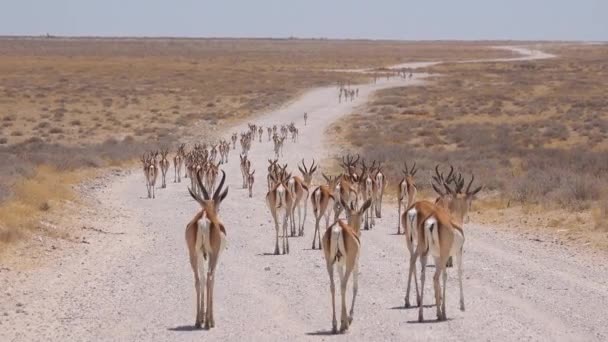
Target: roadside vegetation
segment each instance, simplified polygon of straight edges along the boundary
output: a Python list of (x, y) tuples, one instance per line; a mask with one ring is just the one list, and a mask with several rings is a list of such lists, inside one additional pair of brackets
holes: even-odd
[(163, 146), (171, 146), (184, 137), (195, 136), (203, 141), (226, 124), (252, 116), (285, 103), (310, 88), (348, 81), (352, 83), (365, 81), (364, 75), (332, 72), (327, 70), (378, 67), (410, 61), (448, 59), (460, 59), (508, 56), (508, 52), (489, 48), (481, 43), (417, 43), (382, 41), (362, 41), (231, 39), (125, 39), (0, 38), (0, 189), (0, 245), (20, 240), (30, 232), (41, 231), (40, 218), (59, 210), (63, 201), (77, 201), (72, 185), (81, 182), (87, 171), (129, 162), (146, 150)]
[(529, 225), (556, 228), (572, 238), (583, 238), (591, 242), (606, 245), (608, 238), (608, 225), (606, 221), (606, 190), (608, 186), (608, 143), (606, 139), (608, 128), (608, 68), (606, 64), (608, 45), (542, 45), (541, 49), (559, 55), (556, 59), (507, 63), (444, 64), (424, 70), (435, 75), (424, 86), (397, 88), (379, 91), (367, 107), (332, 126), (332, 134), (365, 157), (383, 159), (390, 179), (400, 179), (403, 161), (416, 162), (425, 171), (417, 177), (419, 186), (430, 195), (429, 173), (437, 163), (444, 165), (452, 164), (459, 169), (475, 175), (485, 186), (483, 199), (477, 208), (484, 211), (478, 222), (502, 223), (525, 227)]

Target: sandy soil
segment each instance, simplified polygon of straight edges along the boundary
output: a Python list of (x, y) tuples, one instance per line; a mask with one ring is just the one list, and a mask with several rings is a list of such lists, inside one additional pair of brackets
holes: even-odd
[[(242, 188), (237, 155), (233, 151), (226, 169), (230, 191), (220, 213), (228, 232), (228, 246), (221, 258), (216, 281), (216, 328), (210, 331), (193, 330), (195, 308), (193, 282), (183, 235), (185, 226), (198, 208), (186, 192), (187, 183), (169, 184), (167, 189), (158, 189), (156, 200), (146, 200), (143, 176), (138, 169), (114, 174), (87, 184), (85, 193), (95, 208), (83, 213), (83, 248), (61, 245), (48, 254), (47, 266), (26, 270), (0, 266), (0, 341), (75, 341), (262, 340), (354, 340), (369, 341), (392, 340), (570, 340), (587, 341), (608, 339), (608, 267), (593, 252), (572, 250), (552, 241), (500, 231), (472, 223), (466, 227), (465, 260), (465, 289), (466, 313), (458, 310), (457, 284), (452, 269), (448, 280), (448, 322), (418, 324), (416, 309), (403, 309), (404, 283), (407, 273), (405, 244), (402, 236), (395, 235), (397, 221), (396, 206), (387, 202), (375, 229), (363, 232), (359, 294), (353, 325), (346, 336), (326, 337), (331, 326), (329, 282), (321, 252), (310, 250), (313, 226), (310, 214), (304, 237), (291, 239), (291, 255), (281, 256), (269, 255), (274, 249), (274, 228), (264, 202), (266, 181), (258, 175), (252, 200)], [(363, 104), (371, 93), (378, 89), (421, 82), (419, 75), (410, 80), (394, 79), (360, 87), (360, 96), (354, 102), (338, 104), (336, 88), (315, 89), (305, 94), (300, 100), (256, 120), (259, 125), (295, 121), (300, 129), (301, 142), (286, 144), (284, 160), (294, 169), (298, 160), (330, 157), (342, 152), (324, 142), (324, 130), (335, 120)], [(251, 155), (257, 174), (265, 174), (267, 159), (273, 156), (271, 143), (253, 144)], [(309, 112), (308, 126), (303, 127), (303, 112)], [(427, 308), (425, 317), (434, 318), (434, 308)], [(241, 126), (232, 128), (227, 133), (243, 130)], [(433, 304), (429, 294), (424, 304)], [(429, 280), (426, 294), (432, 293)]]

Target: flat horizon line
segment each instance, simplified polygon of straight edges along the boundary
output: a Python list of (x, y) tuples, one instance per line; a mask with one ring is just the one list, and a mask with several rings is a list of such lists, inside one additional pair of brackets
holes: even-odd
[(316, 37), (297, 37), (293, 36), (281, 37), (241, 37), (219, 36), (142, 36), (135, 35), (131, 36), (78, 35), (54, 35), (50, 34), (34, 35), (4, 35), (0, 34), (0, 39), (46, 39), (51, 40), (55, 39), (76, 40), (80, 39), (101, 40), (287, 40), (318, 41), (382, 41), (405, 42), (506, 42), (533, 43), (594, 43), (603, 44), (608, 43), (608, 41), (592, 40), (568, 40), (564, 39), (544, 40), (502, 39), (401, 39), (379, 38), (338, 38)]

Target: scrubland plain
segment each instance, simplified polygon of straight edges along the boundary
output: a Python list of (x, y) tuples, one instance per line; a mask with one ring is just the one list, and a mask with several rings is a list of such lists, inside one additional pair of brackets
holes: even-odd
[[(608, 144), (605, 139), (608, 128), (608, 87), (608, 67), (605, 62), (608, 51), (607, 45), (544, 45), (540, 49), (560, 57), (530, 62), (446, 63), (423, 70), (435, 75), (423, 86), (386, 89), (378, 92), (368, 106), (335, 124), (331, 130), (336, 139), (349, 144), (365, 156), (380, 158), (385, 161), (390, 180), (401, 177), (402, 161), (417, 162), (421, 168), (431, 171), (436, 164), (453, 165), (468, 172), (474, 171), (478, 181), (485, 183), (484, 200), (479, 205), (485, 214), (476, 221), (526, 227), (528, 223), (564, 232), (570, 238), (580, 238), (603, 245), (608, 244), (606, 218), (606, 174), (608, 170)], [(419, 185), (430, 194), (430, 174), (420, 175)]]
[[(307, 89), (342, 82), (364, 82), (367, 76), (348, 73), (327, 72), (331, 69), (370, 68), (411, 61), (453, 60), (510, 56), (510, 52), (493, 49), (482, 43), (362, 41), (235, 39), (159, 39), (1, 38), (0, 51), (0, 161), (0, 243), (17, 240), (29, 230), (40, 229), (39, 216), (50, 215), (60, 202), (74, 200), (70, 185), (83, 179), (83, 170), (128, 162), (139, 156), (146, 149), (172, 145), (183, 137), (195, 136), (199, 141), (209, 140), (226, 123), (244, 119), (290, 101)], [(55, 191), (56, 187), (65, 187), (66, 191)]]

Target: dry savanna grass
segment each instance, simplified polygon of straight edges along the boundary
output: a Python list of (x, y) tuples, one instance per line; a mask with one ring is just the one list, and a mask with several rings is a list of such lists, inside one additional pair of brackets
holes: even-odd
[[(429, 174), (436, 163), (452, 164), (467, 173), (473, 172), (485, 186), (483, 207), (488, 221), (510, 223), (517, 215), (503, 215), (519, 206), (539, 209), (526, 211), (524, 217), (537, 217), (533, 224), (554, 227), (582, 228), (591, 232), (585, 236), (590, 240), (607, 242), (605, 190), (608, 185), (608, 144), (605, 139), (608, 128), (608, 66), (606, 62), (608, 45), (545, 45), (540, 48), (556, 54), (560, 58), (546, 60), (508, 63), (447, 64), (435, 66), (425, 71), (438, 75), (422, 86), (389, 89), (378, 92), (369, 106), (332, 127), (335, 133), (367, 157), (385, 160), (391, 180), (399, 178), (403, 160), (416, 161), (425, 171), (417, 177), (423, 189), (429, 187)], [(577, 212), (577, 223), (567, 219)], [(549, 224), (547, 217), (559, 218)]]
[[(306, 89), (347, 81), (354, 83), (365, 81), (367, 76), (327, 71), (333, 69), (372, 68), (410, 61), (445, 59), (463, 59), (508, 56), (510, 52), (489, 48), (486, 43), (365, 41), (234, 39), (126, 39), (0, 38), (0, 161), (0, 210), (1, 241), (13, 241), (31, 228), (36, 228), (39, 217), (59, 208), (48, 203), (58, 203), (66, 196), (54, 186), (65, 186), (80, 181), (79, 177), (63, 177), (84, 168), (98, 168), (129, 160), (148, 149), (160, 146), (170, 146), (182, 137), (193, 136), (200, 140), (206, 139), (224, 124), (243, 119), (289, 101)], [(45, 174), (57, 176), (54, 182), (45, 182), (38, 179)], [(22, 184), (36, 184), (36, 191), (22, 191)], [(32, 196), (43, 202), (32, 202)]]

